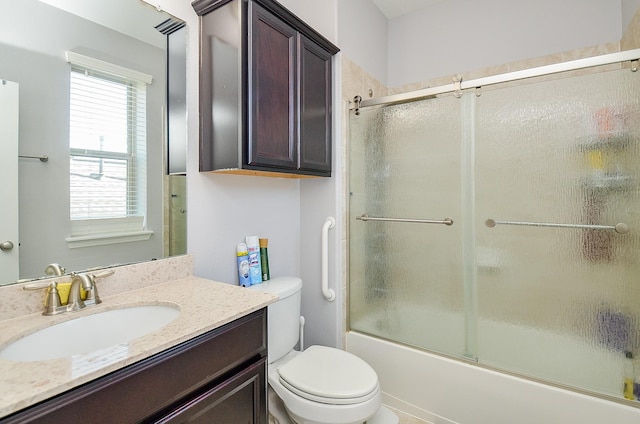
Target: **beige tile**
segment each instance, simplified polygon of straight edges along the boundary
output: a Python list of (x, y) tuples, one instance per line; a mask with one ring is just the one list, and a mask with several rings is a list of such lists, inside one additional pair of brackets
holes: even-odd
[[(479, 78), (506, 73), (574, 60), (612, 53), (620, 51), (620, 43), (609, 43), (605, 44), (568, 51), (555, 54), (522, 60), (478, 69), (465, 71), (461, 70), (460, 74), (463, 81), (467, 81)], [(389, 94), (397, 94), (404, 93), (430, 87), (436, 87), (453, 83), (453, 75), (446, 75), (428, 80), (405, 84), (398, 87), (391, 87), (387, 90)], [(640, 12), (634, 19), (638, 21), (636, 25), (631, 25), (627, 35), (629, 48), (635, 48), (640, 46), (640, 29), (631, 30), (631, 28), (640, 28)]]
[(391, 407), (387, 406), (390, 410), (391, 410), (397, 415), (399, 420), (397, 424), (431, 424), (426, 421), (424, 421), (416, 417), (403, 413), (403, 412)]
[(342, 98), (346, 101), (352, 101), (355, 95), (359, 95), (364, 99), (375, 97), (379, 97), (387, 95), (387, 87), (380, 81), (368, 73), (356, 63), (344, 55), (342, 57), (342, 75), (343, 79), (342, 84)]
[(638, 10), (634, 16), (623, 36), (620, 43), (620, 50), (629, 50), (633, 49), (640, 48), (640, 10)]

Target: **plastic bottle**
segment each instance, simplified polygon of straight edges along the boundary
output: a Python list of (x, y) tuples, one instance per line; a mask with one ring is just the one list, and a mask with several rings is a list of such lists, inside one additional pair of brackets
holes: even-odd
[(634, 373), (635, 373), (634, 378), (634, 393), (636, 400), (640, 401), (640, 360), (637, 354), (635, 358)]
[(249, 268), (249, 263), (247, 245), (244, 243), (238, 243), (237, 248), (237, 263), (238, 269), (239, 285), (243, 287), (247, 287), (251, 285), (249, 274), (250, 266)]
[(260, 257), (260, 253), (259, 240), (257, 236), (250, 236), (246, 238), (246, 244), (248, 249), (249, 271), (249, 276), (251, 284), (252, 285), (258, 284), (262, 283), (262, 274)]
[(625, 351), (625, 356), (624, 377), (623, 394), (624, 398), (630, 400), (635, 400), (634, 391), (634, 381), (633, 358), (633, 353), (629, 351)]
[(270, 278), (270, 275), (268, 257), (268, 239), (264, 238), (259, 238), (260, 256), (261, 264), (262, 280), (267, 282)]

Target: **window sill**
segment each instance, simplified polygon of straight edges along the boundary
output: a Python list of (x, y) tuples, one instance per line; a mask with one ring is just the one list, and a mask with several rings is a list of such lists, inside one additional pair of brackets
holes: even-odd
[(116, 233), (109, 233), (79, 236), (72, 236), (65, 239), (70, 249), (105, 245), (149, 240), (148, 239), (152, 236), (154, 232), (149, 230), (139, 231)]

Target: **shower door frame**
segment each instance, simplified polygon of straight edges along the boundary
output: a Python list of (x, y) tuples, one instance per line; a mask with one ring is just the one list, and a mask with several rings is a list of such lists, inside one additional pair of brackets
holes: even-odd
[[(640, 48), (563, 62), (463, 81), (461, 75), (455, 74), (452, 83), (383, 97), (364, 99), (358, 96), (346, 104), (347, 111), (354, 111), (357, 116), (359, 109), (405, 103), (436, 97), (436, 95), (452, 93), (463, 101), (463, 109), (468, 111), (475, 108), (474, 99), (463, 94), (489, 86), (574, 71), (616, 64), (627, 65), (630, 71), (637, 72), (640, 65)], [(573, 386), (552, 382), (531, 376), (524, 376), (507, 370), (494, 368), (488, 365), (479, 364), (477, 356), (477, 332), (472, 330), (475, 324), (474, 317), (477, 313), (476, 278), (473, 262), (464, 260), (463, 277), (465, 281), (474, 281), (467, 288), (464, 295), (465, 311), (465, 353), (455, 359), (493, 369), (507, 375), (522, 377), (532, 381), (555, 387), (559, 387), (598, 398), (624, 404), (629, 404), (618, 397)], [(473, 220), (474, 212), (473, 202), (467, 202), (473, 198), (473, 193), (467, 193), (463, 198), (463, 224), (473, 227), (463, 233), (463, 257), (475, 257), (474, 226)], [(473, 163), (464, 162), (462, 178), (463, 182), (473, 180), (474, 170)], [(350, 313), (347, 309), (345, 329), (350, 329)], [(473, 143), (462, 142), (463, 149), (469, 148)], [(463, 137), (468, 137), (473, 131), (463, 130)], [(349, 249), (347, 249), (345, 261), (349, 264)], [(462, 155), (463, 161), (471, 157), (468, 153)], [(349, 222), (347, 222), (345, 231), (349, 232)], [(437, 222), (444, 224), (450, 225), (445, 222)], [(366, 216), (361, 220), (366, 221)], [(347, 205), (347, 217), (349, 213)]]
[(456, 92), (456, 96), (461, 96), (463, 90), (480, 88), (492, 85), (565, 72), (625, 62), (631, 62), (631, 70), (635, 73), (638, 69), (638, 63), (632, 63), (640, 60), (640, 49), (634, 49), (614, 53), (596, 56), (532, 68), (464, 81), (459, 73), (455, 75), (452, 83), (378, 98), (364, 99), (351, 103), (350, 110), (382, 105), (388, 105), (416, 100), (446, 93)]

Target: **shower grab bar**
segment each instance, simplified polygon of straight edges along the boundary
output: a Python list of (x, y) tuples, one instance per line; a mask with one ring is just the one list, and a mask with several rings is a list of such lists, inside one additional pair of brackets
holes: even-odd
[(487, 219), (484, 224), (491, 229), (497, 225), (535, 226), (540, 227), (572, 228), (584, 229), (605, 230), (613, 230), (620, 234), (626, 234), (629, 230), (629, 226), (624, 223), (618, 223), (614, 226), (606, 225), (575, 224), (548, 223), (534, 222), (504, 221), (491, 219)]
[(327, 217), (323, 225), (322, 230), (322, 268), (321, 272), (322, 274), (321, 278), (322, 278), (321, 286), (323, 295), (327, 301), (332, 302), (334, 301), (336, 297), (334, 289), (329, 289), (328, 284), (328, 275), (329, 271), (328, 262), (328, 235), (329, 229), (335, 227), (335, 219), (332, 217)]
[(449, 226), (453, 224), (453, 219), (449, 218), (446, 218), (442, 220), (420, 219), (400, 218), (371, 217), (366, 214), (362, 214), (361, 216), (356, 217), (356, 220), (367, 221), (372, 221), (395, 222), (411, 223), (432, 224), (443, 224)]

